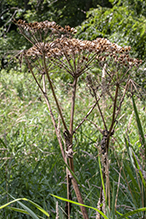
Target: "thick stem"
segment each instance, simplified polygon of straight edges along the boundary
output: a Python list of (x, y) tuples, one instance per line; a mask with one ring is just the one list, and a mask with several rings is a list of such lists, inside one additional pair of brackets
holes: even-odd
[[(70, 144), (71, 146), (71, 150), (72, 148), (72, 144), (73, 128), (74, 115), (75, 101), (76, 88), (77, 84), (77, 78), (75, 78), (73, 84), (73, 89), (72, 96), (71, 107), (70, 122), (70, 134), (67, 134), (71, 136), (67, 139), (69, 139), (69, 143), (65, 144), (67, 145), (67, 151), (69, 150)], [(69, 171), (67, 169), (67, 198), (70, 199), (71, 195), (70, 195), (71, 193), (70, 188), (71, 190), (70, 186), (70, 182), (71, 182)], [(68, 213), (67, 215), (68, 219), (70, 219), (70, 215), (71, 205), (68, 201), (67, 206), (68, 204), (68, 209), (67, 213)], [(74, 170), (74, 168), (70, 161), (70, 158), (69, 160), (69, 165), (72, 170), (73, 172)]]
[[(77, 78), (74, 78), (73, 88), (72, 97), (71, 109), (70, 122), (70, 130), (68, 138), (69, 142), (68, 145), (70, 146), (67, 148), (71, 148), (72, 151), (72, 146), (73, 130), (73, 125), (74, 117), (75, 101), (76, 90), (77, 82)], [(79, 203), (84, 204), (83, 201), (78, 185), (76, 180), (72, 175), (71, 180), (72, 184)], [(88, 215), (85, 207), (84, 206), (80, 206), (83, 216), (84, 219), (88, 219)], [(75, 172), (74, 170), (73, 157), (69, 157), (69, 163), (70, 169), (74, 172)]]
[[(113, 109), (112, 120), (110, 128), (108, 132), (108, 134), (105, 140), (106, 140), (105, 142), (105, 146), (104, 144), (106, 155), (104, 152), (105, 157), (106, 156), (104, 160), (103, 167), (103, 178), (105, 182), (106, 175), (106, 171), (107, 173), (108, 174), (109, 169), (108, 164), (108, 153), (109, 143), (110, 137), (113, 127), (115, 123), (116, 109), (117, 105), (117, 101), (119, 86), (118, 82), (116, 85), (115, 97), (114, 100), (114, 105)], [(103, 188), (101, 183), (100, 199), (100, 204), (102, 203), (103, 199)], [(109, 189), (109, 182), (107, 184), (107, 181), (109, 181), (109, 176), (108, 176), (107, 174), (108, 179), (106, 179), (106, 184), (108, 187), (108, 192), (111, 191)], [(109, 202), (109, 206), (110, 204), (110, 194), (108, 193)], [(100, 210), (102, 210), (101, 208)], [(106, 170), (107, 168), (107, 171)]]
[[(74, 179), (76, 178), (72, 178), (72, 182), (75, 193), (77, 197), (78, 202), (82, 204), (84, 204), (83, 201), (79, 188), (76, 180)], [(86, 209), (84, 206), (80, 206), (81, 212), (82, 210), (83, 218), (85, 219), (89, 219)]]

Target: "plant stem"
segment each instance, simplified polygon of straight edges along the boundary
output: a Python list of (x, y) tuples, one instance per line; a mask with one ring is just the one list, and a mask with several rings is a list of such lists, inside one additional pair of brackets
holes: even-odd
[[(74, 179), (76, 178), (72, 178), (72, 182), (74, 190), (76, 194), (78, 202), (82, 204), (84, 204), (83, 201), (79, 188), (76, 180)], [(80, 206), (83, 216), (83, 219), (89, 219), (86, 209), (84, 206)]]
[(116, 114), (115, 119), (116, 120), (120, 112), (122, 104), (124, 100), (128, 86), (128, 82), (125, 87), (124, 93), (120, 101), (120, 103), (118, 107), (118, 110)]
[[(29, 61), (26, 55), (25, 54), (25, 58), (28, 64), (28, 67), (30, 71), (33, 76), (33, 77), (41, 91), (45, 98), (48, 108), (50, 112), (51, 117), (55, 130), (60, 147), (63, 158), (65, 162), (66, 164), (67, 162), (65, 154), (61, 140), (61, 139), (58, 132), (57, 128), (57, 124), (56, 124), (54, 116), (52, 111), (51, 106), (46, 93), (43, 90), (43, 89), (36, 78)], [(64, 127), (66, 131), (68, 130), (65, 123), (64, 118), (63, 118), (61, 110), (56, 97), (55, 92), (53, 88), (51, 80), (48, 73), (46, 64), (44, 61), (45, 68), (45, 72), (49, 81), (55, 101), (59, 111), (59, 113), (61, 117)], [(79, 188), (76, 180), (72, 177), (71, 182), (72, 180), (73, 187), (79, 203), (85, 204), (83, 202), (83, 200), (81, 194), (79, 190)], [(70, 127), (73, 127), (73, 118), (74, 112), (75, 100), (76, 84), (73, 91), (72, 102), (73, 100), (74, 104), (72, 104), (71, 117), (71, 123)], [(84, 206), (80, 206), (83, 216), (84, 219), (88, 219), (88, 215)], [(73, 159), (71, 158), (69, 158), (69, 164), (72, 171), (74, 172)], [(72, 137), (70, 143), (72, 144)], [(71, 129), (72, 131), (72, 128)]]
[[(70, 138), (67, 139), (70, 139), (70, 145), (72, 145), (73, 131), (73, 125), (74, 117), (75, 101), (76, 90), (77, 84), (77, 79), (76, 77), (74, 78), (73, 87), (72, 97), (71, 108), (70, 123)], [(84, 204), (83, 201), (78, 185), (76, 180), (73, 176), (71, 179), (71, 181), (73, 185), (74, 190), (77, 197), (78, 202)], [(84, 206), (80, 206), (83, 216), (84, 219), (88, 219), (88, 215), (86, 211), (86, 208)], [(69, 158), (69, 165), (72, 171), (75, 172), (74, 169), (73, 158)]]
[(28, 67), (33, 77), (36, 82), (36, 83), (40, 89), (45, 98), (46, 102), (47, 105), (49, 110), (53, 125), (54, 125), (55, 130), (56, 134), (59, 144), (63, 158), (66, 163), (66, 161), (65, 154), (61, 140), (61, 139), (58, 132), (57, 128), (57, 124), (56, 124), (55, 120), (51, 107), (50, 103), (48, 99), (47, 95), (43, 90), (37, 79), (38, 78), (36, 78), (31, 66), (29, 61), (26, 55), (25, 54), (25, 58), (28, 64)]
[(106, 121), (105, 123), (104, 117), (99, 104), (99, 99), (98, 101), (97, 96), (94, 88), (92, 88), (96, 102), (97, 106), (101, 116), (104, 126), (104, 127), (107, 131)]
[(109, 143), (110, 135), (111, 134), (115, 121), (115, 117), (117, 104), (117, 100), (119, 87), (119, 83), (117, 83), (116, 86), (115, 96), (114, 101), (113, 113), (112, 118), (112, 122), (110, 127), (108, 136), (107, 141), (107, 148), (106, 146), (107, 150), (107, 154), (108, 152)]
[(70, 134), (73, 135), (73, 126), (74, 116), (75, 102), (76, 89), (77, 85), (77, 78), (74, 78), (73, 86), (72, 99), (71, 105), (72, 103), (71, 108), (70, 124)]
[(62, 111), (61, 113), (61, 109), (56, 96), (52, 83), (48, 72), (47, 66), (45, 60), (45, 54), (43, 54), (43, 60), (44, 64), (45, 72), (47, 76), (48, 82), (49, 80), (50, 87), (52, 91), (53, 96), (56, 103), (57, 108), (62, 121), (63, 125), (66, 131), (67, 130), (68, 130), (64, 119), (63, 116)]

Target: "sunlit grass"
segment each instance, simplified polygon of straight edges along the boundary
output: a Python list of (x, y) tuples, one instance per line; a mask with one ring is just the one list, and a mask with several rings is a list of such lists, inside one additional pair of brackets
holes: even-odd
[[(65, 165), (61, 156), (56, 136), (44, 100), (32, 79), (26, 73), (14, 71), (9, 73), (2, 71), (0, 78), (0, 93), (1, 97), (0, 108), (0, 140), (1, 149), (0, 162), (0, 173), (1, 177), (0, 182), (1, 189), (0, 196), (1, 197), (0, 206), (12, 200), (9, 194), (17, 198), (25, 197), (38, 204), (50, 214), (52, 218), (55, 218), (56, 204), (57, 199), (51, 197), (49, 193), (63, 197), (66, 197), (66, 192)], [(115, 193), (118, 186), (118, 180), (121, 164), (123, 168), (119, 190), (117, 206), (117, 210), (123, 214), (131, 210), (142, 207), (142, 202), (132, 199), (132, 192), (134, 180), (130, 176), (132, 173), (135, 179), (138, 175), (133, 168), (128, 156), (124, 136), (128, 139), (132, 148), (139, 157), (139, 152), (141, 145), (133, 107), (131, 99), (127, 98), (122, 108), (121, 114), (117, 124), (116, 131), (111, 142), (110, 158), (111, 162), (110, 167), (110, 182), (115, 181)], [(95, 208), (97, 207), (97, 201), (99, 197), (101, 181), (98, 160), (98, 152), (95, 144), (101, 140), (100, 133), (94, 125), (89, 121), (85, 121), (75, 134), (74, 141), (74, 158), (76, 175), (82, 186), (81, 191), (86, 204)], [(77, 97), (77, 101), (75, 111), (76, 115), (75, 119), (75, 123), (82, 120), (92, 105), (92, 99), (87, 91), (84, 81), (78, 88)], [(64, 111), (65, 117), (68, 118), (68, 110), (71, 106), (67, 99), (71, 92), (66, 88), (65, 81), (63, 88), (58, 82), (59, 78), (56, 78), (56, 90), (60, 101), (65, 106)], [(29, 218), (29, 216), (18, 213), (9, 209), (2, 209), (0, 212), (1, 218)], [(143, 129), (146, 130), (145, 111), (141, 102), (137, 100), (136, 104)], [(99, 126), (101, 126), (101, 120), (98, 116), (98, 112), (95, 108), (94, 115), (89, 115), (89, 120), (91, 120)], [(78, 211), (79, 207), (73, 207), (72, 212), (73, 218), (83, 218)], [(64, 203), (59, 201), (59, 214), (63, 216)], [(95, 218), (96, 213), (93, 209), (89, 209), (89, 218)], [(28, 207), (37, 214), (40, 214), (37, 209), (27, 203)], [(134, 193), (140, 201), (141, 193), (135, 190)], [(56, 110), (54, 106), (53, 110), (57, 121), (58, 119)], [(139, 187), (142, 184), (139, 177), (137, 183)], [(73, 192), (73, 201), (77, 201)], [(125, 169), (125, 165), (131, 169)], [(44, 218), (48, 218), (44, 215), (40, 216)], [(18, 207), (18, 204), (11, 206)], [(138, 218), (133, 215), (132, 218)], [(54, 104), (52, 99), (51, 104)], [(131, 186), (131, 191), (128, 187)], [(139, 217), (142, 217), (140, 212)]]

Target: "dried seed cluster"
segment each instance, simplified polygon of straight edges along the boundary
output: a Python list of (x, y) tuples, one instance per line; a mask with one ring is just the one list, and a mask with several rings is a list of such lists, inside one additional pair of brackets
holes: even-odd
[(53, 41), (45, 43), (36, 41), (35, 42), (33, 47), (26, 51), (26, 55), (35, 58), (40, 55), (46, 54), (45, 55), (45, 57), (47, 57), (51, 59), (58, 58), (64, 56), (69, 56), (69, 58), (73, 58), (74, 59), (76, 54), (80, 55), (80, 62), (83, 63), (83, 62), (88, 63), (90, 54), (95, 54), (96, 59), (100, 62), (105, 62), (109, 56), (115, 62), (125, 66), (131, 66), (135, 65), (137, 66), (142, 63), (142, 60), (134, 59), (129, 56), (129, 52), (131, 48), (132, 47), (121, 47), (114, 43), (112, 43), (108, 40), (104, 38), (96, 38), (98, 39), (92, 41), (75, 39), (70, 36), (75, 33), (75, 29), (70, 27), (71, 26), (65, 26), (65, 28), (62, 27), (54, 22), (45, 21), (41, 22), (27, 23), (26, 22), (22, 20), (17, 20), (19, 21), (14, 21), (21, 29), (22, 30), (28, 31), (34, 33), (39, 30), (44, 30), (42, 31), (51, 30), (52, 32), (53, 33), (60, 33), (59, 38), (57, 34), (56, 34), (57, 38), (55, 37)]
[(141, 60), (130, 58), (129, 54), (128, 54), (131, 48), (132, 47), (121, 47), (114, 43), (111, 43), (109, 40), (101, 38), (97, 38), (96, 40), (91, 41), (85, 40), (81, 40), (73, 38), (61, 37), (63, 38), (58, 38), (52, 42), (48, 43), (37, 43), (26, 52), (26, 55), (29, 56), (35, 57), (44, 53), (46, 57), (51, 58), (58, 58), (61, 56), (74, 56), (79, 53), (82, 54), (81, 62), (88, 62), (88, 56), (85, 55), (90, 53), (97, 54), (96, 59), (97, 59), (101, 62), (107, 61), (106, 60), (107, 56), (108, 56), (112, 57), (115, 62), (122, 64), (126, 66), (130, 65), (130, 66), (134, 65), (138, 65), (142, 63), (142, 60)]
[(35, 32), (39, 30), (45, 30), (43, 31), (50, 29), (55, 33), (60, 32), (67, 33), (71, 33), (73, 34), (77, 31), (73, 28), (72, 28), (69, 26), (68, 25), (64, 28), (59, 25), (55, 24), (57, 23), (53, 21), (51, 22), (47, 20), (42, 22), (39, 22), (27, 23), (23, 20), (19, 19), (18, 21), (14, 20), (14, 24), (15, 23), (20, 27), (28, 31), (29, 29), (29, 31), (33, 31)]

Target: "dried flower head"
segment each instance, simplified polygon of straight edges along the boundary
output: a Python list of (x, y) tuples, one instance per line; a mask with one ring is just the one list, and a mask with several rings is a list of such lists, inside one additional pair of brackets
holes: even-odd
[[(104, 64), (113, 61), (114, 65), (121, 66), (126, 68), (130, 68), (133, 66), (139, 66), (142, 62), (142, 60), (135, 59), (131, 57), (129, 53), (131, 48), (127, 46), (126, 47), (122, 47), (116, 44), (111, 42), (107, 39), (103, 38), (98, 38), (92, 41), (86, 40), (82, 40), (74, 38), (73, 35), (75, 32), (75, 30), (69, 26), (62, 27), (54, 22), (46, 21), (41, 22), (27, 23), (23, 20), (19, 20), (14, 22), (19, 26), (21, 33), (34, 45), (24, 53), (33, 59), (40, 57), (45, 57), (46, 60), (53, 63), (66, 70), (73, 76), (77, 77), (81, 75), (87, 69), (91, 68), (91, 65), (98, 62), (103, 68)], [(42, 35), (44, 31), (45, 35)]]
[(92, 41), (82, 40), (77, 39), (73, 38), (61, 37), (62, 38), (58, 38), (52, 42), (43, 44), (44, 43), (38, 43), (36, 44), (27, 51), (27, 55), (30, 56), (42, 55), (42, 51), (45, 53), (46, 57), (57, 57), (61, 56), (68, 55), (82, 54), (82, 62), (88, 62), (89, 58), (84, 54), (90, 54), (88, 53), (97, 54), (96, 59), (101, 62), (105, 62), (107, 56), (112, 57), (115, 61), (119, 63), (119, 64), (133, 66), (131, 65), (136, 65), (136, 66), (142, 63), (142, 60), (134, 59), (129, 56), (128, 53), (130, 49), (129, 47), (121, 47), (115, 44), (116, 43), (111, 43), (109, 40), (101, 38), (97, 38), (97, 39)]
[(56, 24), (57, 23), (53, 21), (51, 22), (47, 20), (42, 22), (39, 22), (27, 23), (23, 20), (19, 19), (18, 21), (14, 20), (14, 23), (19, 27), (27, 31), (36, 32), (39, 30), (47, 31), (46, 30), (56, 31), (56, 33), (70, 33), (74, 34), (76, 31), (75, 29), (70, 27), (71, 26), (65, 26), (65, 28), (61, 27), (60, 25)]

